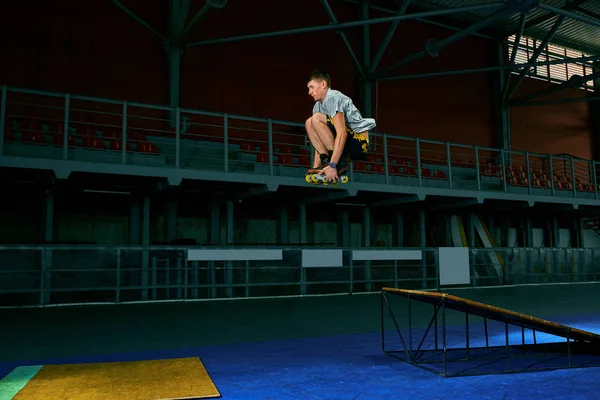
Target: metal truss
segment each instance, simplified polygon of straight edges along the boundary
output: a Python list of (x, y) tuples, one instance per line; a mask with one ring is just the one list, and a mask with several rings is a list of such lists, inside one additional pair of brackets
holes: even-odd
[(160, 39), (162, 42), (166, 41), (166, 37), (154, 28), (147, 22), (122, 4), (117, 0), (110, 0), (114, 4), (128, 15), (147, 29)]
[(558, 15), (571, 19), (591, 25), (600, 28), (600, 20), (571, 12), (563, 8), (558, 8), (554, 7), (544, 4), (540, 3), (538, 6), (540, 9), (545, 10)]
[[(600, 26), (600, 21), (595, 19), (570, 12), (571, 8), (576, 11), (578, 6), (589, 0), (576, 0), (561, 9), (534, 2), (520, 5), (521, 9), (521, 14), (518, 26), (501, 37), (494, 39), (505, 41), (508, 36), (517, 35), (517, 43), (519, 42), (525, 30), (559, 16), (553, 27), (548, 33), (538, 50), (538, 54), (533, 56), (527, 64), (515, 64), (516, 52), (512, 54), (508, 64), (496, 67), (443, 71), (430, 73), (393, 76), (385, 75), (393, 70), (405, 65), (426, 55), (433, 57), (437, 56), (442, 47), (446, 46), (466, 36), (473, 35), (478, 31), (492, 24), (502, 12), (507, 12), (504, 15), (519, 11), (519, 7), (511, 9), (508, 1), (506, 8), (495, 13), (487, 19), (477, 23), (461, 31), (438, 43), (429, 40), (424, 49), (403, 59), (380, 71), (376, 75), (375, 80), (382, 81), (426, 77), (506, 70), (508, 74), (503, 90), (504, 98), (510, 97), (518, 87), (531, 68), (540, 65), (546, 65), (567, 63), (579, 61), (589, 61), (598, 59), (597, 55), (585, 58), (570, 58), (550, 62), (536, 63), (537, 58), (543, 49), (551, 40), (563, 21), (568, 18), (596, 26)], [(527, 22), (528, 12), (536, 8), (546, 10), (550, 13)], [(521, 69), (517, 84), (510, 88), (510, 72)], [(374, 69), (369, 72), (374, 73)], [(477, 35), (485, 37), (485, 35)]]
[(600, 71), (590, 75), (582, 76), (578, 75), (574, 75), (567, 81), (563, 83), (552, 86), (543, 90), (538, 91), (524, 95), (511, 101), (510, 103), (511, 105), (518, 104), (522, 104), (531, 99), (547, 94), (553, 93), (561, 90), (565, 88), (579, 88), (589, 81), (600, 78)]
[[(560, 15), (550, 30), (540, 44), (536, 49), (528, 61), (530, 63), (534, 63), (542, 52), (548, 45), (562, 23), (566, 18), (564, 15)], [(507, 88), (508, 84), (508, 80), (504, 91), (505, 94), (504, 99), (509, 99), (516, 90), (525, 77), (529, 72), (531, 68), (526, 68), (522, 70), (517, 78), (517, 82), (509, 89)], [(517, 42), (513, 51), (513, 53), (516, 53), (518, 48), (518, 42)]]
[(487, 18), (476, 23), (463, 30), (456, 33), (441, 41), (429, 40), (426, 44), (424, 49), (407, 57), (404, 59), (393, 64), (378, 72), (377, 76), (379, 77), (411, 62), (427, 55), (431, 57), (437, 57), (443, 48), (482, 29), (491, 25), (516, 11), (523, 12), (535, 6), (536, 0), (529, 0), (522, 3), (518, 2), (514, 2), (492, 3), (495, 8), (500, 9)]
[(397, 15), (386, 17), (347, 22), (335, 24), (308, 27), (278, 31), (236, 36), (213, 39), (189, 43), (189, 47), (211, 45), (221, 43), (228, 43), (240, 41), (264, 38), (319, 32), (331, 30), (338, 31), (342, 29), (367, 25), (379, 24), (391, 22), (411, 20), (419, 18), (427, 18), (439, 16), (449, 15), (457, 13), (480, 11), (503, 7), (505, 3), (501, 1), (489, 4), (450, 8), (439, 10)]
[[(510, 69), (515, 65), (516, 55), (518, 51), (518, 45), (521, 41), (522, 35), (525, 28), (525, 24), (527, 17), (527, 13), (521, 13), (518, 29), (515, 40), (516, 49), (514, 48), (509, 61), (508, 65)], [(502, 90), (501, 99), (505, 99), (508, 89), (510, 82), (511, 75), (510, 70), (506, 75), (506, 76)]]
[(197, 24), (201, 20), (206, 16), (210, 9), (215, 8), (222, 8), (227, 4), (227, 0), (207, 0), (201, 8), (186, 26), (185, 24), (190, 4), (190, 0), (171, 0), (171, 7), (169, 21), (169, 31), (168, 35), (164, 35), (154, 28), (146, 21), (125, 6), (118, 0), (109, 0), (128, 15), (147, 29), (160, 39), (162, 43), (167, 46), (176, 44), (180, 45), (184, 42), (185, 38), (189, 33)]
[[(535, 64), (537, 59), (550, 42), (560, 26), (566, 18), (576, 19), (582, 22), (587, 22), (596, 26), (600, 26), (600, 21), (595, 21), (583, 16), (571, 13), (569, 10), (574, 9), (588, 0), (576, 0), (559, 9), (541, 4), (537, 7), (549, 11), (549, 14), (541, 16), (525, 24), (523, 18), (520, 22), (519, 28), (516, 32), (516, 36), (510, 64), (514, 62), (523, 31), (524, 30), (548, 21), (553, 18), (558, 17), (550, 30), (536, 49), (528, 61), (528, 64)], [(598, 77), (598, 73), (583, 77), (575, 75), (570, 78), (567, 82), (542, 90), (527, 94), (511, 101), (512, 96), (524, 79), (531, 71), (532, 68), (538, 65), (533, 65), (521, 70), (517, 78), (517, 82), (509, 89), (511, 74), (509, 73), (504, 86), (502, 96), (503, 101), (512, 106), (556, 104), (560, 103), (582, 101), (594, 101), (594, 98), (580, 98), (531, 102), (526, 101), (537, 97), (559, 91), (565, 88), (576, 88), (580, 87), (587, 82)], [(570, 63), (578, 60), (568, 58), (563, 61)], [(597, 57), (590, 57), (587, 61), (592, 61), (597, 60)]]
[[(560, 8), (553, 7), (535, 0), (518, 1), (518, 0), (501, 1), (480, 5), (475, 5), (412, 13), (405, 13), (411, 0), (404, 0), (392, 16), (339, 23), (327, 0), (320, 0), (332, 22), (328, 25), (316, 26), (272, 32), (268, 32), (205, 40), (185, 43), (184, 39), (199, 21), (204, 18), (211, 8), (223, 8), (228, 0), (208, 0), (186, 26), (184, 25), (190, 0), (172, 0), (174, 9), (179, 9), (178, 13), (172, 13), (172, 24), (176, 29), (171, 28), (168, 36), (162, 34), (126, 7), (118, 0), (110, 0), (118, 7), (164, 42), (180, 42), (186, 47), (194, 47), (214, 44), (281, 36), (333, 30), (338, 32), (360, 71), (364, 66), (359, 61), (342, 29), (354, 27), (393, 22), (388, 31), (369, 67), (368, 75), (380, 79), (391, 78), (382, 76), (394, 67), (391, 66), (374, 74), (400, 22), (408, 20), (418, 20), (455, 14), (498, 9), (498, 11), (491, 16), (464, 29), (439, 42), (429, 41), (424, 49), (394, 64), (400, 66), (426, 55), (436, 57), (441, 49), (467, 36), (476, 34), (482, 29), (491, 25), (502, 17), (514, 12), (522, 12), (519, 27), (513, 32), (506, 32), (505, 36), (517, 33), (522, 34), (523, 31), (540, 24), (556, 16), (575, 20), (595, 26), (600, 27), (600, 21), (592, 15), (588, 16), (571, 12), (583, 10), (579, 6), (588, 0), (575, 0)], [(550, 12), (525, 24), (526, 13), (536, 8)], [(546, 37), (551, 40), (552, 34)], [(345, 0), (353, 3), (357, 1)], [(369, 5), (368, 7), (378, 9)]]
[(388, 77), (378, 78), (379, 81), (384, 81), (399, 80), (421, 78), (427, 78), (441, 76), (448, 76), (479, 73), (503, 71), (511, 71), (523, 68), (532, 68), (542, 66), (562, 64), (600, 60), (600, 55), (596, 56), (590, 56), (574, 58), (569, 58), (546, 61), (539, 61), (531, 63), (519, 63), (511, 65), (503, 65), (499, 66), (464, 69), (448, 70), (428, 73), (414, 74), (410, 74)]
[[(516, 30), (511, 30), (503, 33), (502, 36), (496, 39), (503, 39), (530, 29), (534, 27), (538, 26), (556, 17), (556, 14), (553, 12), (549, 12), (539, 16), (529, 21), (524, 25), (520, 25)], [(565, 11), (570, 11), (590, 0), (576, 0), (566, 3), (561, 9)]]
[[(526, 101), (549, 92), (533, 93), (511, 101), (512, 96), (532, 69), (537, 66), (597, 60), (600, 56), (596, 56), (537, 62), (537, 58), (551, 41), (563, 22), (568, 18), (600, 28), (600, 19), (579, 6), (590, 0), (574, 0), (559, 8), (542, 3), (538, 0), (519, 0), (497, 1), (492, 3), (418, 12), (407, 13), (411, 0), (403, 0), (395, 11), (375, 6), (363, 0), (342, 0), (362, 7), (362, 18), (354, 21), (339, 22), (328, 0), (320, 0), (330, 20), (330, 24), (278, 31), (209, 39), (192, 42), (186, 40), (193, 29), (213, 8), (223, 8), (228, 0), (207, 0), (190, 21), (185, 25), (191, 0), (171, 0), (171, 7), (169, 29), (166, 35), (158, 31), (147, 22), (127, 8), (118, 0), (110, 1), (160, 39), (169, 56), (170, 103), (175, 106), (178, 102), (179, 72), (180, 59), (185, 49), (188, 48), (266, 38), (327, 31), (337, 31), (363, 82), (365, 110), (370, 115), (371, 84), (375, 81), (383, 81), (463, 74), (502, 71), (506, 73), (501, 93), (504, 104), (519, 105), (534, 104)], [(395, 76), (387, 74), (422, 57), (437, 57), (443, 49), (465, 37), (475, 35), (506, 43), (507, 36), (516, 35), (518, 45), (524, 32), (554, 18), (555, 22), (527, 63), (516, 64), (516, 50), (512, 54), (507, 64), (492, 67), (465, 69)], [(378, 68), (400, 23), (409, 20), (419, 20), (457, 31), (441, 41), (429, 39), (423, 49), (382, 69)], [(490, 16), (462, 29), (445, 25), (431, 20), (433, 18), (481, 11), (494, 11)], [(519, 23), (516, 27), (497, 37), (483, 35), (479, 32), (513, 13), (520, 13)], [(369, 25), (391, 23), (372, 60), (370, 54)], [(363, 27), (362, 61), (357, 55), (344, 30), (353, 27)], [(376, 9), (393, 15), (372, 19), (368, 18), (369, 9)], [(578, 84), (582, 79), (575, 77), (570, 81), (551, 90), (555, 91)], [(528, 13), (534, 9), (545, 10), (546, 14), (528, 20)], [(514, 71), (520, 71), (511, 86), (511, 79)], [(597, 77), (593, 75), (585, 78), (584, 82)]]
[[(391, 24), (388, 30), (385, 37), (380, 46), (374, 58), (371, 63), (369, 71), (369, 75), (373, 75), (391, 40), (398, 26), (400, 21), (396, 21)], [(408, 7), (410, 0), (403, 0), (403, 1), (397, 10), (395, 14), (399, 16), (405, 14), (405, 12)]]
[(534, 101), (527, 101), (523, 102), (511, 103), (511, 106), (515, 107), (522, 106), (537, 106), (557, 104), (588, 102), (593, 102), (600, 101), (600, 96), (594, 96), (592, 97), (582, 97), (561, 99), (557, 99)]
[[(340, 29), (338, 32), (344, 44), (351, 56), (361, 76), (365, 75), (362, 64), (358, 59), (351, 45), (344, 32)], [(321, 0), (322, 3), (331, 21), (331, 25), (338, 25), (339, 23), (329, 4), (328, 0)]]

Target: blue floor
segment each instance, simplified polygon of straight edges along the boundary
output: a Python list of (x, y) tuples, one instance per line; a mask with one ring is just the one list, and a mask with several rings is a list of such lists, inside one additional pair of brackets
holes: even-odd
[[(194, 348), (155, 350), (157, 351), (44, 360), (30, 360), (17, 363), (0, 363), (0, 378), (19, 365), (134, 360), (199, 356), (225, 400), (308, 399), (482, 399), (588, 399), (597, 398), (598, 385), (596, 380), (600, 373), (600, 367), (552, 371), (444, 378), (381, 353), (381, 332), (367, 333), (248, 343), (206, 346)], [(566, 317), (547, 318), (557, 322), (594, 332), (600, 332), (600, 314), (580, 314)], [(465, 338), (463, 326), (451, 326), (448, 333), (449, 346), (463, 344)], [(504, 344), (504, 326), (496, 323), (489, 326), (492, 344)], [(470, 343), (476, 347), (484, 344), (482, 326), (474, 326), (470, 331)], [(522, 340), (520, 330), (511, 329), (511, 343)], [(538, 342), (557, 340), (547, 335), (537, 334)], [(526, 340), (530, 342), (529, 333)]]

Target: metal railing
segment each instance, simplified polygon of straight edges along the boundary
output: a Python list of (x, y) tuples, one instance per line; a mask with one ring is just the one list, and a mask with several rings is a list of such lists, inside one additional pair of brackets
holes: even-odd
[[(32, 90), (2, 86), (0, 110), (0, 155), (88, 161), (103, 163), (144, 165), (279, 176), (296, 176), (312, 164), (314, 153), (308, 144), (302, 123), (211, 112)], [(594, 199), (598, 199), (598, 163), (568, 156), (557, 156), (436, 141), (377, 132), (370, 135), (370, 155), (366, 162), (355, 163), (349, 177), (357, 182), (418, 186)]]
[[(302, 267), (301, 250), (297, 248), (282, 247), (283, 260), (265, 261), (187, 261), (188, 251), (199, 247), (169, 247), (37, 246), (1, 246), (0, 251), (0, 307), (42, 306), (73, 304), (142, 302), (151, 301), (190, 301), (239, 298), (297, 296), (375, 292), (385, 286), (425, 290), (440, 288), (438, 248), (423, 248), (421, 260), (384, 261), (357, 261), (352, 258), (352, 249), (342, 249), (344, 262), (342, 267)], [(600, 272), (599, 266), (600, 249), (542, 248), (470, 248), (470, 274), (472, 287), (568, 282), (583, 282), (596, 281)]]

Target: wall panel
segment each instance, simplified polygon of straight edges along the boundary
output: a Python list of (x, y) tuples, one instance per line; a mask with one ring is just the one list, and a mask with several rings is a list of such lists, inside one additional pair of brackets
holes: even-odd
[[(1, 2), (0, 10), (4, 20), (0, 25), (2, 57), (9, 62), (0, 63), (0, 83), (40, 90), (45, 90), (160, 104), (166, 102), (166, 71), (165, 54), (159, 39), (109, 1), (94, 1), (92, 5), (76, 0), (42, 2), (30, 0), (15, 2)], [(124, 0), (123, 4), (139, 15), (160, 32), (166, 32), (166, 5), (163, 10), (157, 5), (150, 7), (141, 0)]]
[[(534, 106), (512, 107), (510, 112), (511, 126), (511, 145), (514, 150), (554, 154), (566, 153), (587, 159), (591, 159), (593, 154), (592, 137), (589, 116), (589, 104), (585, 102), (568, 103)], [(514, 98), (546, 88), (553, 84), (539, 80), (531, 79), (526, 79), (512, 97)], [(575, 98), (586, 97), (586, 92), (575, 89), (565, 89), (549, 95), (539, 97), (530, 101), (541, 101), (555, 99)]]

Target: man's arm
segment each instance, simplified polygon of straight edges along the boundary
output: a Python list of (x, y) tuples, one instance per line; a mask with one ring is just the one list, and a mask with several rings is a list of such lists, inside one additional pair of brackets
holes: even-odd
[(332, 117), (334, 127), (336, 131), (336, 136), (334, 144), (333, 153), (330, 160), (331, 161), (338, 164), (347, 139), (347, 134), (344, 115), (342, 112), (338, 112)]

